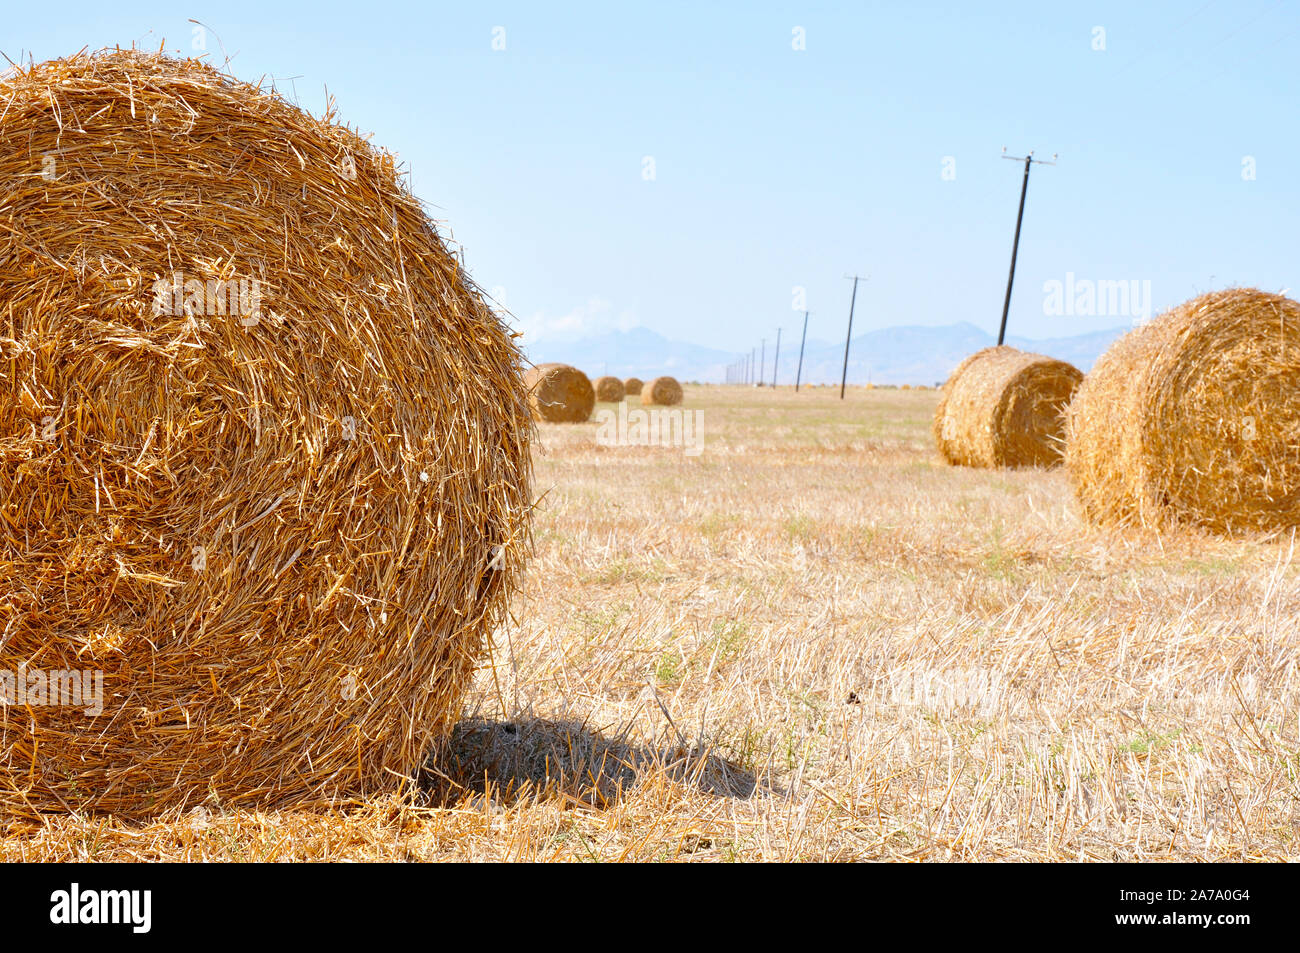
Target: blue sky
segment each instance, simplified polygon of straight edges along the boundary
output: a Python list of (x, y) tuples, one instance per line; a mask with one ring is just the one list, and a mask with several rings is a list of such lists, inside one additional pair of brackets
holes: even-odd
[(811, 338), (843, 336), (853, 271), (871, 278), (858, 292), (857, 328), (968, 322), (997, 331), (1022, 171), (999, 152), (1060, 154), (1059, 165), (1033, 170), (1010, 322), (1012, 333), (1039, 339), (1128, 324), (1126, 317), (1047, 314), (1044, 283), (1064, 279), (1149, 281), (1156, 310), (1228, 283), (1290, 289), (1299, 258), (1294, 238), (1300, 215), (1300, 126), (1296, 122), (1300, 0), (1192, 0), (1186, 3), (603, 3), (61, 3), (56, 7), (5, 0), (0, 49), (10, 57), (44, 59), (114, 44), (193, 51), (192, 17), (208, 25), (206, 54), (248, 80), (267, 76), (312, 112), (320, 113), (327, 85), (346, 122), (368, 132), (408, 163), (414, 188), (464, 248), (467, 266), (483, 287), (497, 290), (529, 338), (640, 325), (699, 344), (742, 351), (779, 327), (798, 333), (791, 288), (806, 288)]

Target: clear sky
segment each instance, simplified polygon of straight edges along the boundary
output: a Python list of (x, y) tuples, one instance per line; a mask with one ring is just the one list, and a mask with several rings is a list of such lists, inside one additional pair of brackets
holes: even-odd
[(1300, 213), (1300, 0), (1191, 0), (1185, 3), (563, 3), (205, 2), (188, 4), (67, 0), (56, 5), (0, 0), (0, 49), (12, 59), (46, 59), (113, 44), (195, 52), (192, 17), (208, 25), (206, 56), (247, 80), (270, 76), (305, 108), (319, 114), (327, 86), (345, 121), (373, 135), (408, 163), (415, 192), (436, 209), (482, 287), (498, 291), (528, 335), (642, 325), (671, 337), (738, 351), (802, 320), (792, 309), (792, 287), (806, 288), (811, 338), (843, 336), (852, 271), (871, 278), (858, 292), (857, 328), (967, 321), (997, 331), (1022, 172), (999, 152), (1061, 158), (1032, 172), (1011, 320), (1012, 333), (1042, 339), (1128, 324), (1121, 316), (1048, 315), (1044, 283), (1065, 279), (1148, 281), (1157, 311), (1212, 287), (1246, 283), (1277, 292), (1296, 283)]

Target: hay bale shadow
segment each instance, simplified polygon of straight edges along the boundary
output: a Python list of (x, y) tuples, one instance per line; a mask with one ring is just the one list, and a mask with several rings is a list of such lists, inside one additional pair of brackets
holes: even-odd
[(524, 719), (501, 722), (472, 717), (458, 723), (445, 746), (429, 758), (420, 776), (420, 787), (431, 806), (449, 806), (467, 799), (511, 804), (524, 800), (559, 800), (577, 807), (600, 810), (610, 808), (646, 774), (657, 773), (716, 797), (749, 799), (759, 787), (754, 774), (704, 748), (677, 745), (656, 749), (629, 742), (624, 731), (609, 736), (575, 720)]

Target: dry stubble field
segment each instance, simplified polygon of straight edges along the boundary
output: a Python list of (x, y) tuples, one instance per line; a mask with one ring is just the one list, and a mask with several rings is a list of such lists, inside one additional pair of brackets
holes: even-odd
[(940, 463), (928, 430), (936, 392), (853, 389), (842, 404), (835, 389), (687, 387), (686, 408), (703, 410), (704, 449), (598, 446), (595, 425), (541, 425), (537, 459), (536, 553), (508, 630), (500, 632), (449, 751), (415, 791), (335, 812), (227, 813), (219, 807), (141, 825), (78, 817), (9, 825), (2, 849), (8, 859), (343, 860), (1251, 860), (1295, 858), (1300, 827), (1300, 730), (1296, 672), (1300, 597), (1291, 539), (1225, 541), (1197, 533), (1109, 532), (1082, 525), (1061, 472), (955, 470)]

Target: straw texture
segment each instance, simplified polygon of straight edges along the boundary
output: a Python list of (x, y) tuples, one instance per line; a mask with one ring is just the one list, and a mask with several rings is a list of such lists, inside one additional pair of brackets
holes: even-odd
[(626, 396), (640, 396), (644, 383), (641, 379), (634, 377), (629, 377), (623, 382)]
[(104, 711), (53, 705), (0, 708), (0, 807), (13, 812), (78, 809), (138, 815), (210, 801), (227, 806), (320, 805), (399, 785), (457, 719), (459, 702), (521, 571), (528, 540), (531, 435), (519, 351), (397, 177), (393, 159), (347, 129), (198, 62), (133, 51), (113, 51), (22, 67), (0, 81), (0, 670), (101, 671)]
[(1186, 302), (1121, 338), (1099, 361), (1075, 399), (1068, 416), (1067, 471), (1085, 515), (1098, 524), (1163, 527), (1176, 523), (1191, 524), (1224, 534), (1279, 530), (1300, 526), (1300, 302), (1250, 288), (1214, 292)]
[(596, 399), (601, 402), (619, 402), (623, 400), (626, 393), (624, 385), (620, 379), (610, 376), (604, 376), (597, 379), (595, 383)]
[(571, 366), (559, 363), (545, 363), (530, 369), (525, 376), (529, 394), (528, 403), (534, 417), (540, 421), (560, 423), (579, 423), (588, 420), (594, 408), (596, 400), (595, 391), (588, 377), (581, 371)]
[(640, 394), (643, 405), (659, 405), (670, 406), (680, 404), (683, 399), (683, 391), (681, 385), (675, 378), (668, 376), (662, 376), (654, 379), (644, 385)]
[(1053, 465), (1060, 463), (1063, 449), (1063, 411), (1083, 376), (1076, 368), (1059, 360), (1003, 346), (977, 351), (958, 366), (943, 387), (934, 418), (933, 431), (939, 451), (950, 465), (993, 468)]

